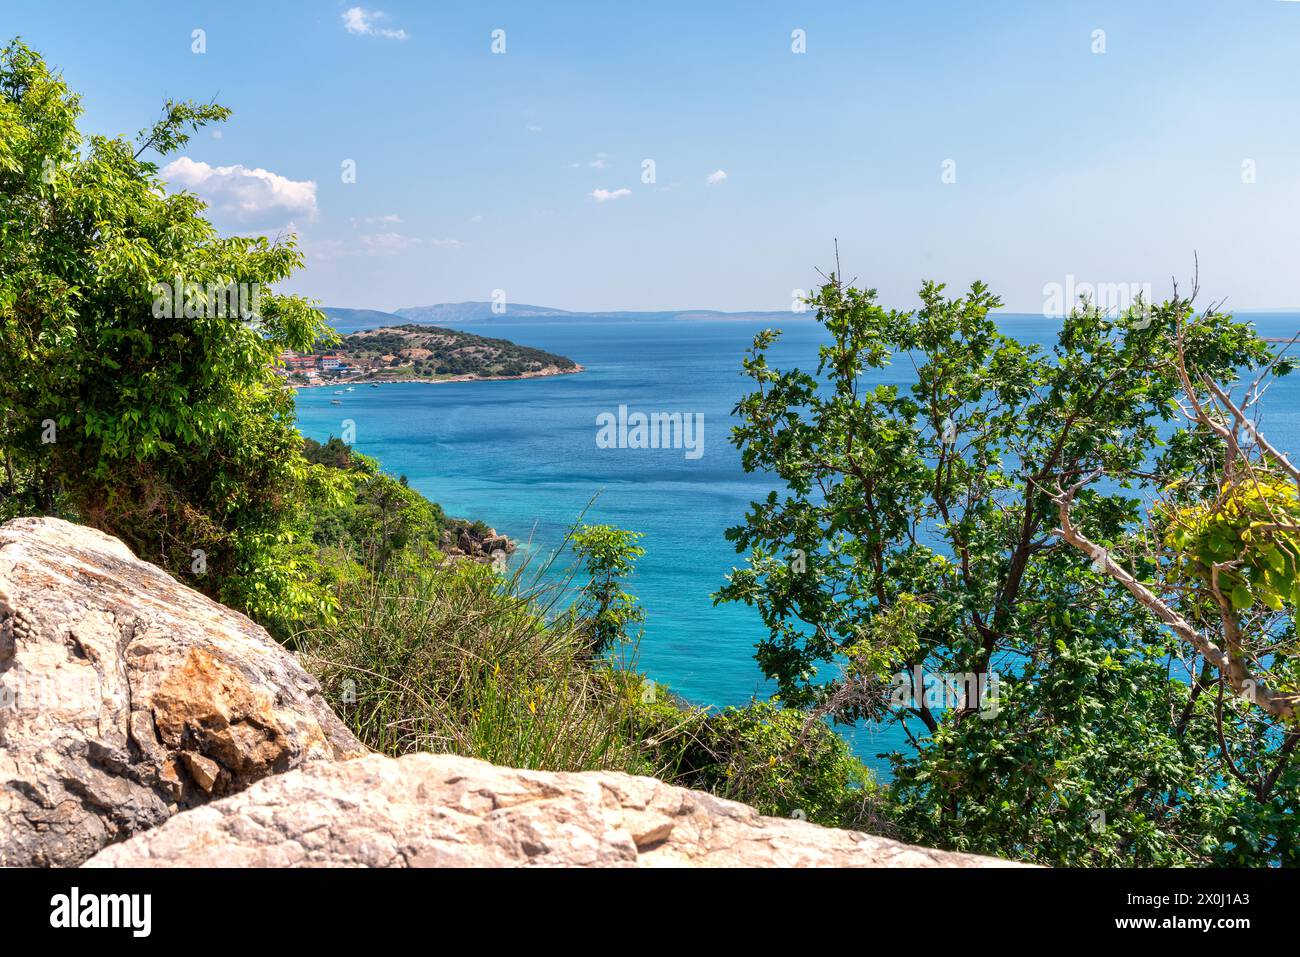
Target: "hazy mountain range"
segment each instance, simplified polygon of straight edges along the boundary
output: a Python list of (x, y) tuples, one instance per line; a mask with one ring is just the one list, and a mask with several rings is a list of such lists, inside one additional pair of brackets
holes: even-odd
[(789, 310), (765, 312), (760, 311), (734, 312), (701, 310), (579, 312), (522, 303), (508, 303), (504, 315), (492, 312), (493, 302), (475, 301), (400, 308), (394, 312), (336, 307), (322, 307), (322, 311), (337, 331), (344, 334), (360, 330), (411, 323), (445, 326), (472, 323), (561, 320), (577, 318), (627, 322), (637, 321), (796, 318)]

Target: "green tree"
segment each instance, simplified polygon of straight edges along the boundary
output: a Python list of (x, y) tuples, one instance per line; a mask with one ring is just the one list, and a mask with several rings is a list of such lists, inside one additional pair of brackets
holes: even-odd
[(622, 582), (633, 574), (636, 560), (644, 554), (644, 549), (636, 544), (642, 534), (604, 525), (584, 525), (574, 528), (571, 534), (572, 548), (584, 566), (589, 581), (580, 588), (580, 599), (576, 608), (579, 615), (586, 619), (592, 654), (599, 655), (635, 638), (629, 631), (644, 621), (644, 611), (639, 607), (636, 597), (622, 588)]
[[(904, 837), (1051, 863), (1135, 863), (1295, 859), (1295, 774), (1281, 758), (1282, 737), (1230, 709), (1221, 741), (1213, 698), (1197, 683), (1203, 662), (1112, 577), (1058, 535), (1060, 484), (1103, 473), (1107, 480), (1078, 498), (1075, 518), (1114, 554), (1141, 547), (1141, 501), (1207, 467), (1210, 459), (1199, 439), (1176, 427), (1180, 328), (1187, 368), (1221, 382), (1272, 357), (1250, 328), (1212, 310), (1196, 317), (1183, 299), (1108, 316), (1085, 303), (1065, 319), (1048, 352), (1001, 334), (989, 314), (1001, 304), (982, 283), (952, 300), (937, 283), (924, 284), (916, 311), (885, 310), (872, 291), (847, 288), (834, 275), (811, 300), (828, 334), (816, 373), (774, 370), (766, 358), (776, 332), (760, 333), (744, 366), (757, 388), (738, 404), (734, 436), (746, 469), (772, 473), (787, 487), (758, 503), (728, 536), (749, 557), (718, 595), (755, 606), (769, 629), (756, 655), (785, 703), (850, 722), (865, 718), (900, 723), (913, 747), (893, 755), (895, 815)], [(1248, 788), (1225, 771), (1233, 752), (1280, 771), (1267, 794)], [(906, 364), (913, 385), (877, 384), (894, 361)], [(919, 668), (959, 691), (914, 684)]]
[(204, 216), (204, 204), (190, 193), (167, 194), (155, 159), (183, 148), (193, 131), (229, 115), (221, 105), (167, 102), (160, 120), (133, 141), (78, 133), (79, 100), (33, 51), (16, 40), (0, 51), (0, 408), (4, 515), (40, 512), (62, 514), (120, 537), (138, 553), (231, 603), (267, 619), (290, 615), (315, 601), (291, 552), (291, 518), (305, 486), (316, 480), (302, 457), (291, 392), (272, 367), (282, 349), (310, 350), (325, 328), (323, 316), (298, 297), (276, 295), (272, 288), (302, 264), (293, 240), (220, 236)]

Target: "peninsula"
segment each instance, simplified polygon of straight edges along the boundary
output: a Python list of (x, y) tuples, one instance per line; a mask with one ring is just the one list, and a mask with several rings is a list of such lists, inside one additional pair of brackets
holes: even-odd
[(583, 367), (569, 358), (502, 339), (484, 337), (452, 329), (407, 323), (362, 331), (343, 336), (336, 348), (317, 350), (310, 354), (287, 352), (280, 355), (280, 370), (295, 387), (395, 382), (436, 382), (532, 378), (583, 372)]

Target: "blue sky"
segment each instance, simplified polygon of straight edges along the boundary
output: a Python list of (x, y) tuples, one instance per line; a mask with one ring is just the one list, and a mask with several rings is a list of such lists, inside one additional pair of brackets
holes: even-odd
[[(926, 276), (960, 286), (984, 277), (1015, 311), (1040, 311), (1049, 282), (1142, 282), (1165, 294), (1171, 276), (1187, 277), (1199, 252), (1203, 291), (1240, 309), (1297, 307), (1295, 264), (1300, 226), (1300, 3), (1281, 0), (1011, 0), (826, 3), (430, 3), (411, 0), (344, 0), (200, 3), (0, 2), (0, 35), (19, 35), (45, 55), (84, 97), (86, 131), (133, 134), (154, 120), (164, 98), (216, 99), (235, 110), (219, 137), (200, 133), (168, 176), (213, 201), (213, 218), (226, 232), (298, 231), (309, 265), (290, 287), (330, 305), (383, 308), (492, 297), (576, 309), (783, 309), (831, 263), (836, 237), (847, 274), (879, 289), (888, 303), (908, 306)], [(791, 52), (795, 29), (806, 31), (806, 54)], [(356, 183), (342, 182), (343, 161), (356, 161)], [(195, 29), (205, 30), (206, 53), (191, 52)], [(505, 54), (491, 52), (496, 29), (505, 30)], [(641, 181), (645, 159), (655, 161), (655, 183)], [(955, 162), (955, 183), (942, 180), (946, 160)], [(1103, 29), (1105, 53), (1092, 52)]]

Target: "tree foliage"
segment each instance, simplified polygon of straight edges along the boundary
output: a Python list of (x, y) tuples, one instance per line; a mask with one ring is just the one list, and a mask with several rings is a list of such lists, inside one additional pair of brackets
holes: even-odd
[(592, 654), (599, 655), (637, 637), (631, 633), (644, 619), (644, 612), (634, 595), (624, 589), (622, 583), (632, 575), (637, 558), (644, 554), (644, 549), (636, 544), (642, 534), (606, 525), (584, 525), (574, 528), (571, 534), (571, 544), (588, 577), (586, 583), (579, 588), (579, 599), (575, 611), (586, 620)]
[[(289, 521), (306, 485), (315, 481), (301, 455), (291, 392), (272, 370), (283, 349), (310, 350), (325, 328), (323, 317), (300, 298), (274, 294), (273, 288), (302, 264), (294, 242), (219, 235), (204, 216), (205, 205), (191, 193), (167, 193), (155, 159), (182, 148), (193, 131), (229, 115), (220, 105), (167, 102), (160, 118), (135, 141), (78, 133), (79, 100), (37, 54), (16, 40), (0, 52), (0, 422), (4, 464), (3, 513), (58, 513), (119, 536), (139, 554), (257, 616), (291, 615), (315, 602), (295, 561), (284, 554), (292, 538)], [(231, 311), (229, 291), (243, 289), (245, 308)]]
[[(926, 282), (916, 311), (886, 310), (871, 290), (851, 289), (832, 276), (811, 300), (828, 335), (816, 372), (773, 369), (767, 355), (777, 332), (760, 333), (743, 367), (756, 388), (737, 405), (734, 437), (746, 469), (774, 474), (786, 488), (753, 505), (743, 524), (727, 533), (749, 562), (731, 576), (718, 598), (754, 605), (769, 630), (756, 655), (784, 702), (848, 721), (871, 719), (897, 723), (914, 746), (894, 756), (896, 821), (912, 839), (1048, 862), (1132, 863), (1294, 859), (1296, 772), (1287, 764), (1282, 735), (1231, 696), (1221, 708), (1203, 658), (1174, 635), (1106, 571), (1060, 538), (1054, 491), (1085, 476), (1106, 476), (1079, 496), (1074, 513), (1109, 555), (1139, 558), (1146, 544), (1141, 512), (1161, 491), (1216, 467), (1204, 433), (1179, 426), (1180, 363), (1220, 382), (1272, 358), (1251, 328), (1213, 310), (1194, 316), (1183, 299), (1109, 316), (1085, 303), (1065, 319), (1049, 351), (1004, 335), (989, 314), (1001, 304), (980, 282), (958, 299)], [(999, 675), (997, 708), (971, 695), (936, 701), (909, 682), (901, 703), (888, 692), (896, 677), (918, 670), (942, 677)], [(1229, 754), (1272, 783), (1260, 790), (1226, 774)]]

